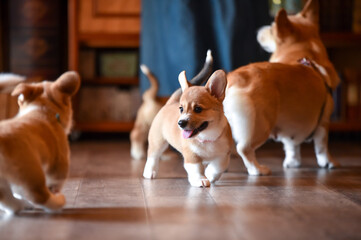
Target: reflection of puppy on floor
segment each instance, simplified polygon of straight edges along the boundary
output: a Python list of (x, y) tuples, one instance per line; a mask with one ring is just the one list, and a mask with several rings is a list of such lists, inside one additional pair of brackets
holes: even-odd
[[(62, 208), (65, 203), (64, 195), (59, 193), (68, 174), (70, 152), (67, 137), (72, 125), (72, 115), (71, 98), (77, 91), (80, 85), (79, 75), (74, 72), (66, 72), (53, 82), (47, 81), (32, 84), (22, 83), (16, 86), (12, 93), (13, 96), (18, 96), (19, 112), (14, 118), (0, 122), (0, 206), (9, 213), (15, 213), (23, 209), (26, 202), (39, 206), (48, 211), (58, 210)], [(15, 198), (14, 194), (19, 195), (21, 199)]]
[(335, 70), (328, 58), (326, 50), (320, 39), (318, 21), (318, 2), (314, 0), (309, 0), (302, 11), (294, 16), (288, 16), (283, 9), (277, 15), (273, 24), (260, 30), (258, 39), (262, 46), (273, 53), (269, 62), (256, 63), (241, 67), (228, 74), (227, 78), (228, 82), (224, 107), (225, 113), (232, 129), (232, 133), (236, 143), (237, 152), (241, 155), (250, 175), (265, 175), (271, 173), (267, 167), (259, 165), (256, 159), (255, 150), (259, 147), (270, 137), (283, 143), (286, 156), (283, 163), (283, 167), (297, 167), (301, 165), (300, 147), (301, 143), (307, 140), (314, 140), (317, 161), (319, 166), (332, 168), (339, 164), (331, 158), (328, 149), (328, 129), (329, 121), (333, 108), (333, 100), (330, 92), (338, 86), (339, 79)]
[[(147, 66), (141, 65), (142, 72), (146, 75), (150, 82), (150, 88), (145, 91), (142, 96), (143, 100), (142, 104), (137, 112), (137, 116), (135, 121), (135, 125), (130, 134), (131, 146), (131, 154), (132, 158), (137, 159), (142, 159), (146, 157), (146, 148), (148, 137), (149, 130), (152, 122), (154, 118), (164, 104), (157, 98), (157, 93), (159, 86), (158, 80), (151, 72)], [(194, 85), (199, 85), (203, 83), (210, 75), (212, 71), (213, 61), (210, 50), (208, 50), (206, 60), (204, 65), (202, 69), (197, 76), (194, 77), (190, 82)]]
[(160, 156), (168, 146), (169, 144), (179, 151), (184, 156), (184, 167), (188, 174), (188, 180), (192, 186), (201, 187), (208, 187), (212, 183), (219, 179), (221, 175), (227, 168), (229, 163), (231, 150), (233, 143), (232, 137), (229, 125), (224, 115), (222, 102), (225, 96), (226, 80), (226, 74), (221, 70), (217, 70), (210, 78), (205, 86), (193, 86), (187, 81), (184, 71), (179, 76), (179, 81), (182, 88), (182, 92), (179, 90), (174, 93), (163, 108), (159, 111), (152, 124), (149, 134), (149, 143), (147, 161), (144, 170), (143, 176), (148, 179), (156, 177), (158, 170), (159, 160)]

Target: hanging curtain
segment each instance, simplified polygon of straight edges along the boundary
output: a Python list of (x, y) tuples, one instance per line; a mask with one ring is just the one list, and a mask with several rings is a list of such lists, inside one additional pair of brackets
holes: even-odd
[[(198, 73), (202, 67), (205, 59), (207, 49), (211, 49), (214, 60), (214, 70), (221, 69), (229, 71), (252, 62), (267, 60), (269, 56), (260, 47), (256, 39), (257, 30), (262, 26), (271, 23), (268, 7), (268, 0), (142, 0), (142, 24), (140, 58), (140, 62), (147, 65), (158, 78), (160, 82), (159, 96), (169, 96), (175, 89), (179, 88), (178, 75), (184, 69), (189, 80)], [(143, 92), (149, 85), (148, 80), (141, 73), (141, 88)]]

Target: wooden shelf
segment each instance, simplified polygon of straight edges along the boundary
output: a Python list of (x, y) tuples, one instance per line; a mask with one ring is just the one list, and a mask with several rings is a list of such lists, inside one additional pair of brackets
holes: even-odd
[(330, 131), (337, 132), (357, 131), (361, 131), (361, 122), (331, 122), (330, 125)]
[(96, 77), (98, 78), (87, 79), (83, 79), (83, 85), (88, 85), (86, 84), (93, 85), (115, 85), (134, 86), (138, 86), (139, 82), (139, 78), (137, 77), (120, 77), (116, 78), (102, 77)]
[(139, 43), (140, 39), (139, 33), (129, 33), (107, 34), (91, 33), (87, 34), (82, 33), (78, 35), (79, 44), (84, 46), (91, 47), (113, 48), (114, 47), (135, 47), (133, 48), (139, 47)]
[(324, 32), (326, 33), (321, 33), (321, 38), (326, 47), (330, 48), (333, 47), (361, 47), (361, 34), (358, 34), (350, 32)]
[(134, 125), (134, 122), (117, 122), (105, 121), (103, 122), (80, 122), (75, 124), (74, 129), (75, 130), (79, 131), (92, 132), (130, 132)]

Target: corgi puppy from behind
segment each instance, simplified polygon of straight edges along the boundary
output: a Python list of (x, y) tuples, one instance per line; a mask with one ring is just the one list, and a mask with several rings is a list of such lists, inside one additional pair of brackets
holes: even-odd
[(339, 163), (332, 158), (328, 149), (328, 128), (333, 107), (332, 91), (336, 88), (340, 81), (335, 69), (329, 59), (319, 34), (319, 9), (317, 0), (309, 0), (301, 12), (293, 16), (288, 16), (283, 8), (278, 13), (272, 26), (263, 27), (258, 34), (258, 41), (267, 50), (273, 52), (269, 62), (260, 62), (241, 67), (229, 73), (226, 77), (228, 81), (224, 106), (225, 114), (229, 122), (236, 145), (237, 151), (242, 158), (248, 171), (249, 175), (265, 175), (270, 174), (270, 169), (258, 163), (255, 152), (257, 148), (264, 144), (268, 138), (272, 138), (283, 143), (285, 152), (285, 158), (283, 162), (284, 168), (292, 168), (301, 166), (300, 146), (303, 142), (313, 140), (318, 166), (332, 168), (339, 166)]
[[(146, 65), (142, 64), (141, 69), (144, 75), (146, 75), (150, 82), (150, 88), (144, 92), (142, 97), (143, 101), (137, 113), (137, 114), (134, 126), (130, 134), (131, 146), (131, 154), (132, 158), (137, 160), (142, 159), (146, 157), (146, 148), (149, 130), (152, 122), (154, 118), (161, 108), (163, 107), (164, 103), (157, 97), (157, 93), (159, 86), (158, 80), (155, 76), (149, 69)], [(192, 85), (201, 85), (204, 81), (208, 79), (212, 72), (213, 64), (213, 58), (211, 54), (211, 50), (208, 50), (205, 62), (203, 67), (199, 73), (190, 81)]]
[(199, 187), (207, 187), (220, 178), (222, 173), (226, 170), (229, 164), (231, 150), (233, 142), (229, 125), (224, 115), (222, 102), (225, 97), (225, 91), (227, 83), (225, 71), (219, 70), (212, 74), (205, 86), (193, 86), (188, 82), (184, 71), (180, 73), (179, 78), (181, 89), (177, 90), (170, 98), (166, 104), (159, 112), (154, 119), (150, 129), (148, 140), (149, 143), (147, 159), (143, 175), (146, 179), (151, 179), (156, 177), (158, 170), (160, 156), (169, 144), (181, 153), (184, 158), (184, 167), (188, 175), (188, 180), (192, 186)]
[[(59, 192), (68, 174), (70, 153), (67, 136), (70, 132), (72, 124), (72, 111), (71, 98), (78, 90), (80, 86), (80, 79), (78, 74), (74, 72), (66, 72), (53, 82), (47, 81), (36, 83), (21, 83), (13, 90), (12, 95), (18, 97), (19, 113), (13, 118), (0, 122), (0, 206), (8, 213), (16, 213), (22, 210), (26, 204), (36, 205), (48, 211), (55, 211), (61, 209), (65, 203), (65, 196)], [(19, 195), (21, 199), (15, 198), (14, 194)]]

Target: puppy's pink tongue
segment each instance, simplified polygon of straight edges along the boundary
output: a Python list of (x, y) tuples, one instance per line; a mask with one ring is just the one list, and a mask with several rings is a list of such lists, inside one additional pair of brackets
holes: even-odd
[(193, 132), (193, 130), (183, 130), (182, 135), (183, 135), (183, 139), (184, 137), (185, 139), (190, 138)]

